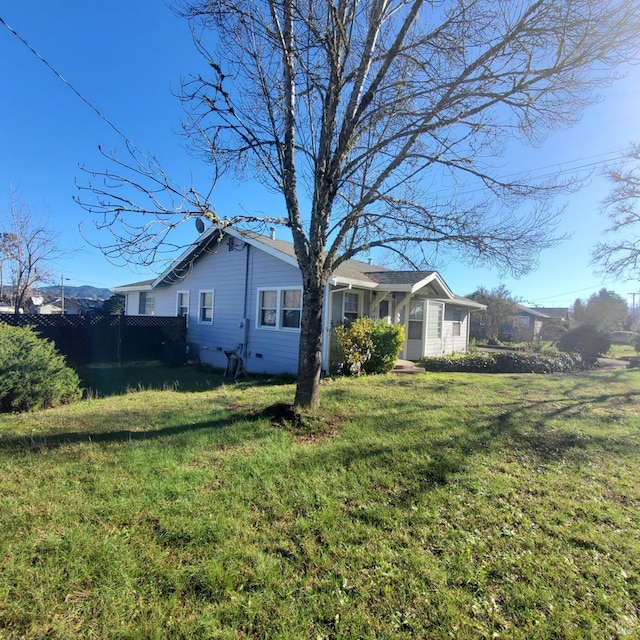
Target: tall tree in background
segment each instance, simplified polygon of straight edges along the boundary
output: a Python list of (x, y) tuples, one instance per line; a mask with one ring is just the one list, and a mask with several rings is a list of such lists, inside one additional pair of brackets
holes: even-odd
[(488, 290), (482, 287), (468, 297), (477, 302), (486, 305), (487, 309), (473, 312), (472, 322), (480, 325), (484, 331), (485, 337), (490, 340), (498, 340), (501, 327), (508, 324), (511, 325), (518, 310), (518, 303), (509, 291), (504, 285), (500, 285), (491, 290)]
[(64, 256), (66, 252), (59, 247), (57, 234), (48, 227), (46, 221), (34, 218), (26, 204), (22, 202), (14, 189), (9, 187), (9, 206), (7, 211), (0, 209), (0, 237), (2, 241), (0, 248), (3, 258), (3, 278), (5, 267), (8, 267), (14, 313), (19, 314), (29, 292), (36, 285), (54, 281), (52, 262)]
[[(625, 163), (607, 170), (605, 174), (612, 184), (611, 191), (603, 203), (603, 210), (608, 216), (611, 226), (607, 229), (610, 239), (606, 242), (597, 243), (593, 253), (593, 262), (601, 267), (606, 274), (616, 277), (624, 276), (629, 279), (640, 280), (640, 145), (636, 144), (629, 149)], [(628, 164), (632, 163), (631, 169)]]
[[(613, 80), (613, 67), (637, 55), (640, 18), (637, 0), (448, 0), (251, 0), (183, 1), (177, 11), (190, 21), (196, 46), (208, 63), (208, 75), (195, 75), (183, 82), (182, 99), (188, 117), (184, 127), (194, 149), (213, 165), (216, 175), (233, 174), (240, 180), (256, 180), (283, 196), (283, 214), (267, 221), (290, 228), (302, 277), (303, 297), (296, 405), (318, 405), (321, 367), (322, 309), (327, 279), (340, 263), (375, 247), (385, 248), (414, 266), (423, 266), (437, 249), (473, 262), (484, 261), (520, 274), (533, 267), (540, 250), (553, 244), (555, 216), (545, 199), (557, 193), (555, 184), (531, 184), (524, 178), (502, 179), (492, 161), (514, 137), (527, 142), (540, 140), (548, 129), (573, 123), (594, 98), (594, 89)], [(153, 262), (169, 231), (190, 216), (202, 216), (219, 226), (258, 220), (259, 215), (235, 216), (226, 211), (219, 216), (209, 197), (181, 191), (152, 159), (131, 148), (133, 160), (126, 164), (113, 155), (116, 170), (90, 173), (94, 178), (78, 201), (115, 235), (104, 252), (138, 262)], [(128, 175), (129, 169), (148, 182), (146, 188)], [(524, 212), (518, 208), (526, 200), (532, 205)], [(150, 199), (136, 200), (135, 191)]]
[(631, 318), (626, 300), (614, 292), (603, 288), (597, 293), (592, 294), (584, 304), (578, 300), (574, 304), (574, 319), (577, 323), (591, 325), (604, 332), (628, 328)]

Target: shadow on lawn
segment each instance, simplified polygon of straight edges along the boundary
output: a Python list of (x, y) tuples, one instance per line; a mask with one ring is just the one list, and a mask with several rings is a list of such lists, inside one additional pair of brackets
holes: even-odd
[(248, 378), (235, 379), (224, 377), (223, 371), (195, 365), (188, 365), (180, 367), (169, 367), (157, 362), (142, 362), (119, 366), (115, 364), (94, 365), (79, 367), (77, 371), (86, 394), (90, 397), (105, 397), (124, 394), (132, 390), (170, 390), (180, 392), (202, 392), (217, 388), (226, 384), (235, 384), (245, 388), (258, 385), (265, 386), (289, 384), (293, 381), (293, 377), (252, 375)]
[[(624, 389), (616, 388), (616, 383), (623, 380), (623, 372), (609, 372), (602, 393), (594, 395), (593, 388), (597, 380), (602, 386), (602, 379), (584, 374), (578, 376), (558, 394), (553, 393), (547, 397), (532, 397), (527, 386), (521, 385), (522, 394), (516, 389), (510, 401), (498, 406), (488, 400), (478, 403), (473, 419), (469, 419), (469, 405), (463, 418), (451, 413), (445, 416), (441, 410), (447, 407), (446, 398), (438, 398), (437, 393), (427, 407), (420, 407), (421, 422), (400, 400), (385, 403), (385, 411), (394, 417), (388, 421), (393, 434), (406, 433), (406, 444), (385, 444), (384, 439), (385, 426), (378, 427), (367, 441), (341, 443), (329, 450), (315, 450), (299, 461), (301, 469), (311, 463), (349, 469), (361, 467), (377, 470), (392, 468), (398, 471), (397, 483), (387, 500), (391, 503), (409, 503), (420, 493), (449, 483), (453, 477), (465, 471), (472, 456), (504, 451), (509, 458), (518, 457), (543, 465), (561, 461), (578, 465), (598, 457), (604, 452), (608, 455), (640, 455), (640, 420), (640, 390), (630, 389), (626, 380)], [(630, 421), (635, 419), (638, 426), (635, 430)], [(341, 397), (345, 391), (339, 390), (337, 396)], [(576, 427), (569, 423), (576, 419)], [(522, 375), (516, 379), (522, 384)]]
[(185, 434), (189, 434), (209, 430), (215, 430), (219, 431), (227, 427), (238, 426), (232, 431), (227, 431), (220, 443), (221, 447), (231, 447), (247, 440), (256, 439), (258, 435), (253, 427), (253, 423), (259, 419), (259, 415), (253, 416), (247, 413), (238, 413), (230, 414), (225, 410), (220, 417), (196, 423), (182, 424), (157, 429), (141, 430), (121, 429), (117, 430), (92, 432), (86, 431), (73, 431), (35, 436), (28, 436), (0, 438), (0, 451), (13, 453), (22, 452), (30, 452), (35, 453), (41, 450), (51, 450), (70, 445), (83, 444), (138, 442)]

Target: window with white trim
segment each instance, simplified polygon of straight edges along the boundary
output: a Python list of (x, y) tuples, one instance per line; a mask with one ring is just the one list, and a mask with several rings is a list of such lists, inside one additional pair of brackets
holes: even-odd
[(302, 298), (302, 291), (299, 289), (281, 290), (281, 311), (280, 315), (282, 328), (299, 329), (301, 324)]
[(343, 295), (343, 311), (342, 315), (344, 323), (350, 322), (356, 319), (360, 316), (360, 296), (358, 293), (346, 291)]
[(198, 321), (202, 324), (213, 324), (214, 295), (213, 291), (209, 290), (210, 291), (199, 291), (199, 310)]
[(462, 310), (458, 307), (454, 307), (452, 310), (452, 335), (455, 337), (461, 337), (462, 315)]
[(409, 309), (409, 316), (407, 338), (411, 340), (423, 340), (424, 314), (424, 301), (421, 299), (411, 301)]
[(300, 330), (301, 323), (302, 301), (302, 289), (282, 289), (266, 289), (258, 291), (257, 318), (256, 323), (259, 328), (290, 330)]
[(426, 336), (427, 340), (439, 339), (442, 338), (443, 316), (444, 304), (439, 302), (429, 301), (427, 308), (427, 321)]
[(189, 291), (180, 291), (177, 293), (176, 310), (176, 315), (179, 317), (187, 315), (188, 317), (189, 309)]
[(139, 302), (138, 315), (154, 315), (155, 303), (155, 297), (154, 293), (143, 291), (139, 293)]

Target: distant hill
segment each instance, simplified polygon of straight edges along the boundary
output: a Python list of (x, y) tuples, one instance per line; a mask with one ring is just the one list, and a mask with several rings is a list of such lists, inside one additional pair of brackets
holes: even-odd
[[(103, 288), (99, 288), (87, 285), (75, 286), (70, 286), (65, 284), (64, 291), (65, 297), (74, 298), (81, 298), (99, 300), (103, 301), (109, 299), (113, 294), (109, 289)], [(39, 290), (47, 293), (53, 296), (60, 296), (61, 291), (60, 286), (52, 286), (40, 287)]]

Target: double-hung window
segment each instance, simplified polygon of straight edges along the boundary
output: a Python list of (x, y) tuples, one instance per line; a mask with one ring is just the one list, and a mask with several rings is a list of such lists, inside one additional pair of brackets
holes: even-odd
[(359, 294), (352, 292), (345, 292), (343, 295), (343, 322), (348, 323), (358, 318), (360, 314), (360, 298)]
[(302, 298), (302, 291), (297, 288), (292, 290), (281, 290), (281, 311), (280, 315), (282, 328), (299, 329), (301, 324)]
[(461, 336), (462, 316), (462, 310), (458, 307), (454, 307), (452, 311), (452, 320), (453, 318), (452, 327), (452, 334), (455, 338)]
[(200, 291), (199, 296), (199, 311), (198, 320), (200, 324), (213, 324), (214, 296), (213, 291)]
[(189, 309), (189, 291), (181, 291), (177, 293), (177, 316), (180, 317), (187, 315), (188, 317)]
[(297, 330), (301, 327), (302, 289), (265, 289), (258, 291), (257, 320), (257, 327), (262, 328), (292, 330)]
[(139, 302), (138, 315), (154, 315), (155, 302), (155, 298), (154, 293), (143, 291), (139, 293)]

